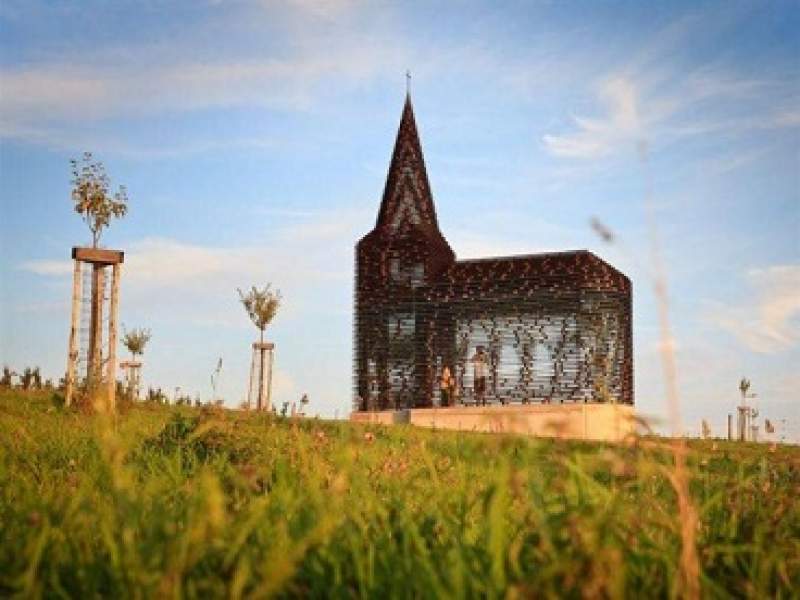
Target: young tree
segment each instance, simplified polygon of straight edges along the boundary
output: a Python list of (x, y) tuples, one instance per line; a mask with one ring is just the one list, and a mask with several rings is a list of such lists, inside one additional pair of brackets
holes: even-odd
[(11, 368), (7, 366), (3, 366), (2, 372), (2, 376), (0, 376), (0, 387), (5, 387), (12, 388), (12, 377), (18, 375)]
[(169, 404), (168, 399), (161, 389), (162, 388), (154, 389), (152, 387), (148, 388), (147, 397), (146, 401), (150, 403), (159, 404)]
[(747, 394), (751, 386), (751, 382), (747, 378), (743, 377), (740, 381), (739, 385), (739, 389), (742, 396), (742, 405), (746, 405), (746, 400)]
[(85, 152), (80, 163), (76, 158), (70, 161), (72, 169), (72, 187), (71, 197), (75, 204), (75, 211), (82, 215), (92, 234), (92, 241), (93, 247), (97, 247), (102, 231), (109, 225), (111, 218), (122, 218), (127, 211), (127, 193), (124, 186), (120, 186), (117, 192), (112, 195), (110, 191), (110, 180), (102, 163), (94, 160), (91, 152)]
[(20, 377), (20, 381), (22, 389), (26, 390), (30, 389), (33, 381), (33, 371), (30, 367), (26, 367)]
[(142, 355), (145, 347), (151, 338), (151, 333), (149, 329), (139, 328), (135, 328), (130, 331), (126, 331), (123, 325), (123, 345), (131, 352), (132, 360), (127, 366), (127, 370), (126, 379), (127, 383), (125, 392), (130, 400), (139, 400), (139, 387), (141, 371), (141, 363), (136, 362), (137, 355)]
[(280, 304), (281, 298), (280, 291), (271, 291), (271, 284), (267, 284), (262, 291), (254, 285), (246, 294), (237, 287), (241, 302), (248, 314), (251, 320), (260, 331), (260, 340), (263, 344), (264, 338), (264, 331), (275, 315)]
[(33, 367), (31, 374), (32, 380), (31, 384), (34, 389), (41, 389), (42, 385), (42, 381), (40, 369), (37, 365), (34, 369)]
[[(237, 288), (241, 302), (252, 321), (260, 331), (260, 340), (261, 344), (259, 348), (260, 366), (258, 370), (258, 381), (257, 410), (262, 410), (265, 402), (264, 384), (265, 372), (264, 330), (274, 317), (280, 304), (281, 298), (280, 291), (271, 291), (271, 284), (267, 284), (262, 290), (254, 286), (246, 293)], [(253, 372), (251, 369), (251, 387)], [(269, 390), (266, 394), (268, 402)]]
[(137, 355), (141, 356), (147, 343), (148, 343), (151, 338), (151, 332), (149, 329), (139, 328), (135, 328), (129, 331), (125, 331), (123, 338), (123, 345), (131, 352), (132, 358), (135, 361)]

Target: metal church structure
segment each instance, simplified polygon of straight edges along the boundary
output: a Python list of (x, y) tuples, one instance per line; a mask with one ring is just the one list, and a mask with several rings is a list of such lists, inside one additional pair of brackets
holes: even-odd
[[(624, 274), (586, 250), (460, 261), (440, 231), (411, 102), (407, 94), (375, 228), (356, 244), (355, 310), (354, 411), (378, 411), (460, 404), (556, 403), (607, 402), (632, 405), (634, 401), (632, 362), (631, 282)], [(476, 380), (476, 357), (483, 362), (480, 386)], [(451, 376), (446, 395), (442, 381), (445, 367)]]

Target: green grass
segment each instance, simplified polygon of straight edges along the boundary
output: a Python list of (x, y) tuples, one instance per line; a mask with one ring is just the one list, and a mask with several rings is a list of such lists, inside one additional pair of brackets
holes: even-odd
[[(676, 497), (668, 479), (672, 456), (658, 439), (642, 439), (626, 446), (548, 441), (518, 437), (428, 431), (401, 426), (383, 428), (331, 422), (281, 420), (269, 416), (214, 410), (139, 407), (125, 411), (115, 421), (58, 409), (44, 396), (0, 391), (0, 596), (49, 597), (399, 597), (507, 596), (512, 597), (667, 597), (679, 594), (680, 527)], [(700, 441), (689, 444), (690, 489), (700, 517), (697, 538), (702, 593), (707, 597), (797, 597), (800, 584), (800, 448)]]

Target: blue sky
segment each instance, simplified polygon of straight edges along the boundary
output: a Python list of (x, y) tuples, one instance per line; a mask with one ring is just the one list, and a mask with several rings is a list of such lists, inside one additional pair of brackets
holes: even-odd
[[(89, 149), (104, 161), (113, 181), (128, 186), (130, 213), (104, 234), (103, 245), (126, 250), (120, 318), (128, 327), (151, 327), (154, 336), (145, 354), (145, 383), (210, 397), (209, 377), (219, 357), (224, 358), (221, 389), (232, 407), (243, 397), (254, 330), (238, 303), (235, 288), (272, 281), (286, 300), (267, 335), (277, 343), (276, 401), (310, 395), (312, 412), (344, 415), (350, 408), (353, 244), (374, 225), (403, 100), (406, 68), (412, 70), (412, 96), (442, 230), (460, 258), (588, 247), (633, 279), (636, 401), (643, 415), (666, 415), (647, 210), (648, 198), (665, 262), (683, 417), (688, 432), (697, 432), (704, 417), (718, 434), (737, 401), (739, 377), (750, 377), (762, 414), (787, 423), (787, 437), (800, 441), (800, 41), (800, 8), (797, 3), (520, 2), (383, 3), (340, 0), (73, 3), (5, 0), (0, 8), (0, 303), (0, 361), (17, 367), (40, 365), (47, 376), (56, 377), (65, 365), (69, 307), (69, 248), (91, 238), (69, 201), (69, 159)], [(614, 244), (603, 244), (588, 224), (594, 215), (617, 234)]]

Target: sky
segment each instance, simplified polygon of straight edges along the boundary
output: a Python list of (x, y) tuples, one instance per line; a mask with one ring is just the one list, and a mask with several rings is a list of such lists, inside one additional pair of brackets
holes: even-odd
[[(119, 318), (127, 328), (149, 327), (153, 337), (144, 354), (144, 384), (210, 399), (210, 375), (222, 357), (219, 390), (231, 407), (243, 401), (255, 329), (237, 300), (236, 288), (271, 283), (282, 291), (283, 303), (266, 336), (276, 343), (274, 399), (277, 404), (309, 394), (309, 413), (345, 417), (351, 407), (353, 244), (374, 226), (405, 94), (406, 70), (441, 229), (459, 258), (588, 248), (630, 276), (633, 287), (636, 409), (663, 430), (668, 429), (661, 349), (675, 351), (683, 425), (696, 435), (704, 418), (719, 436), (739, 400), (738, 381), (747, 375), (760, 412), (779, 427), (773, 438), (800, 441), (800, 26), (800, 4), (793, 2), (646, 3), (632, 2), (360, 2), (355, 0), (74, 2), (4, 0), (0, 11), (0, 362), (16, 368), (39, 365), (46, 377), (58, 378), (65, 370), (70, 303), (70, 248), (91, 242), (90, 231), (71, 207), (69, 159), (91, 150), (104, 163), (114, 185), (127, 186), (130, 212), (103, 233), (102, 246), (125, 250)], [(660, 272), (666, 278), (671, 336), (660, 334), (654, 283)], [(615, 233), (608, 244), (589, 225), (594, 217)]]

